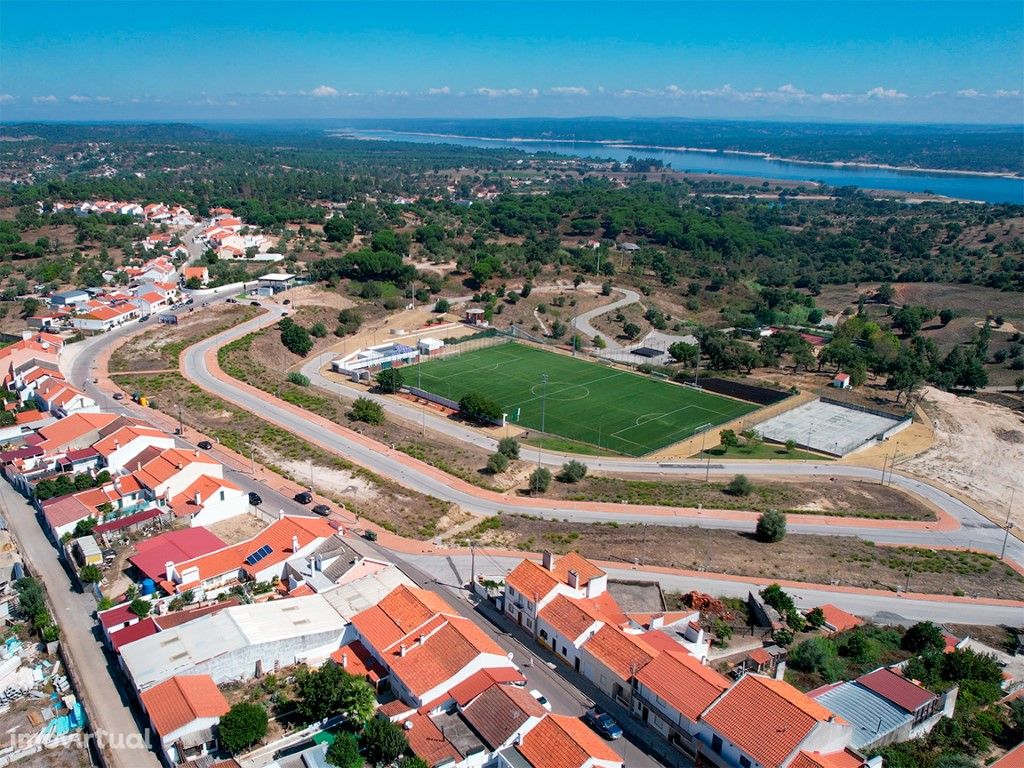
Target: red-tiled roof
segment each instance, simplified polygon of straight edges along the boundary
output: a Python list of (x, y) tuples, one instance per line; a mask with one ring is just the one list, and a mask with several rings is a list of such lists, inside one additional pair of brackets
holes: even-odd
[(506, 578), (506, 583), (528, 599), (536, 601), (545, 596), (559, 583), (569, 584), (569, 570), (575, 571), (579, 578), (579, 587), (583, 588), (591, 579), (604, 575), (604, 571), (578, 554), (574, 552), (558, 557), (551, 571), (530, 560), (524, 560), (512, 570)]
[(463, 757), (456, 747), (444, 735), (430, 718), (422, 714), (414, 714), (405, 721), (411, 727), (404, 732), (411, 750), (429, 765), (434, 766), (448, 761), (461, 762)]
[[(513, 667), (505, 667), (480, 670), (449, 690), (446, 697), (452, 699), (460, 705), (464, 705), (471, 701), (488, 688), (496, 684), (511, 684), (520, 685), (526, 682), (526, 678)], [(428, 702), (426, 706), (441, 702)]]
[[(227, 480), (208, 475), (201, 475), (189, 486), (171, 500), (171, 505), (176, 516), (181, 517), (197, 513), (211, 500), (218, 501), (215, 497), (221, 489), (241, 493), (241, 489), (233, 483)], [(195, 502), (198, 493), (199, 503)]]
[(769, 663), (772, 659), (771, 655), (763, 648), (758, 648), (751, 651), (748, 655), (757, 664), (762, 666)]
[(147, 577), (159, 582), (165, 578), (167, 562), (177, 563), (195, 558), (223, 548), (226, 543), (204, 527), (194, 527), (169, 531), (152, 538), (141, 541), (136, 545), (136, 552), (128, 560)]
[(97, 614), (101, 624), (105, 629), (109, 630), (130, 621), (135, 621), (139, 618), (129, 610), (129, 603), (123, 603), (118, 605)]
[(1024, 741), (1022, 743), (1008, 752), (992, 764), (989, 768), (1024, 768)]
[(826, 624), (830, 626), (835, 627), (835, 631), (842, 632), (863, 625), (864, 622), (858, 617), (843, 610), (832, 604), (823, 604), (820, 608), (824, 616)]
[(911, 713), (934, 699), (935, 694), (885, 667), (857, 678), (856, 683), (872, 691), (896, 705)]
[(110, 638), (111, 645), (114, 651), (119, 653), (121, 648), (128, 644), (157, 633), (160, 630), (152, 616), (111, 633)]
[(544, 606), (538, 614), (538, 618), (544, 620), (558, 633), (571, 641), (574, 641), (596, 622), (602, 620), (598, 611), (585, 600), (574, 600), (562, 595), (558, 595)]
[(860, 768), (865, 765), (864, 761), (853, 752), (847, 750), (835, 751), (837, 752), (826, 753), (801, 751), (790, 764), (790, 768)]
[(387, 670), (379, 663), (359, 640), (354, 640), (331, 654), (330, 658), (347, 672), (352, 675), (365, 677), (375, 684), (387, 675)]
[(163, 737), (198, 719), (219, 718), (231, 708), (209, 675), (190, 675), (173, 677), (141, 693), (140, 697), (154, 729)]
[(779, 768), (815, 727), (819, 723), (835, 717), (828, 709), (785, 682), (753, 674), (747, 674), (711, 706), (702, 719), (724, 738), (731, 742), (765, 768)]
[(412, 588), (402, 585), (393, 590), (377, 605), (354, 616), (352, 622), (363, 638), (372, 646), (383, 651), (439, 613), (454, 613), (454, 611), (440, 596), (426, 590)]
[(731, 684), (724, 676), (705, 666), (684, 651), (663, 652), (637, 673), (637, 679), (693, 723)]
[(583, 644), (582, 648), (623, 680), (628, 680), (652, 660), (658, 652), (637, 636), (629, 635), (606, 624), (592, 637)]
[(618, 765), (623, 765), (621, 758), (594, 732), (576, 718), (549, 714), (525, 734), (517, 749), (533, 768), (581, 768), (591, 757), (612, 762)]
[(521, 687), (505, 685), (491, 685), (462, 709), (462, 714), (465, 719), (491, 750), (497, 749), (509, 739), (531, 717), (542, 718), (545, 714), (545, 710), (530, 693)]

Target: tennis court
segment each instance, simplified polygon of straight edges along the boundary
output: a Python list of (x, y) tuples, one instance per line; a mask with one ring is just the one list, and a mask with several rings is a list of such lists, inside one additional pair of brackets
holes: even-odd
[(500, 404), (510, 422), (532, 429), (542, 431), (632, 456), (640, 456), (691, 436), (697, 428), (709, 424), (715, 426), (756, 410), (758, 406), (575, 358), (515, 343), (509, 343), (466, 352), (402, 368), (405, 383), (455, 401), (474, 391)]

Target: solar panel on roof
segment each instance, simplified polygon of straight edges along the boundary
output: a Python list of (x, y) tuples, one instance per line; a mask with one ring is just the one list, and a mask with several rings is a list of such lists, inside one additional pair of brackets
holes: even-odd
[(254, 565), (264, 558), (272, 552), (272, 547), (269, 545), (263, 545), (263, 546), (245, 558), (245, 563), (249, 565)]

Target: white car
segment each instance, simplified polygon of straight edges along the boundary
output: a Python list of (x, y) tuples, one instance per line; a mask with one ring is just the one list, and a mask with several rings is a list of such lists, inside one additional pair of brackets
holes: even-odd
[(537, 701), (545, 710), (550, 712), (552, 709), (550, 702), (546, 699), (539, 690), (535, 689), (529, 691), (530, 695), (537, 700)]

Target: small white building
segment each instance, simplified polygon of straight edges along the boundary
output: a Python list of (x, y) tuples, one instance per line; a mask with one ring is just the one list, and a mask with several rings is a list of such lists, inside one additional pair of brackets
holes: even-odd
[(161, 748), (169, 765), (183, 764), (216, 751), (217, 745), (215, 730), (221, 718), (231, 707), (210, 676), (204, 674), (175, 676), (141, 693), (139, 698), (154, 730), (159, 737)]
[(258, 278), (258, 290), (261, 295), (271, 296), (289, 289), (295, 285), (296, 275), (289, 273), (269, 273)]
[(392, 342), (382, 344), (355, 351), (341, 358), (334, 360), (331, 364), (332, 370), (349, 376), (354, 379), (361, 378), (367, 378), (370, 372), (396, 367), (416, 361), (420, 354), (418, 350), (403, 344)]
[(437, 354), (444, 348), (444, 341), (430, 337), (424, 337), (418, 341), (417, 348), (421, 355), (428, 356)]
[(851, 388), (851, 383), (850, 374), (843, 372), (841, 372), (836, 374), (831, 384), (834, 388), (845, 389)]

